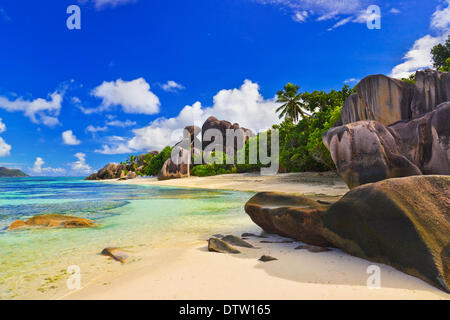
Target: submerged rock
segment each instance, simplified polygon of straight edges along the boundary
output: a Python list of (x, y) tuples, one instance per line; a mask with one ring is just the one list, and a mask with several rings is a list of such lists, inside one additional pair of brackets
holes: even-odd
[(91, 227), (96, 226), (94, 222), (88, 219), (65, 215), (51, 214), (46, 215), (39, 215), (31, 218), (26, 221), (18, 220), (12, 223), (8, 229), (9, 230), (14, 230), (28, 228), (80, 228)]
[(266, 255), (264, 255), (260, 257), (259, 260), (259, 261), (266, 262), (277, 260), (279, 259)]
[(255, 248), (254, 246), (246, 241), (245, 241), (240, 238), (233, 235), (227, 235), (222, 238), (222, 240), (230, 244), (231, 245), (248, 248)]
[(309, 244), (321, 246), (330, 246), (329, 241), (322, 236), (322, 215), (330, 206), (301, 196), (270, 192), (260, 192), (251, 198), (245, 205), (245, 210), (252, 220), (266, 232), (296, 239)]
[(208, 250), (212, 252), (225, 253), (239, 254), (241, 252), (231, 246), (226, 242), (216, 238), (210, 238), (208, 241)]
[(372, 261), (387, 264), (399, 270), (422, 279), (431, 284), (448, 292), (450, 287), (450, 176), (414, 176), (404, 178), (390, 179), (358, 187), (347, 193), (344, 197), (334, 204), (330, 208), (323, 216), (323, 234), (330, 243), (352, 255)]
[(122, 263), (125, 263), (126, 261), (129, 257), (129, 253), (120, 248), (107, 247), (102, 250), (101, 254), (113, 258), (113, 259)]

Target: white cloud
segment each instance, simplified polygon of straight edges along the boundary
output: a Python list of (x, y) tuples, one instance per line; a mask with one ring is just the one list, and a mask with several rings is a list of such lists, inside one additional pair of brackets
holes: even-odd
[(0, 133), (2, 133), (6, 131), (6, 125), (2, 122), (2, 118), (0, 118)]
[(137, 124), (135, 121), (127, 120), (123, 121), (117, 120), (111, 120), (113, 121), (109, 121), (105, 124), (108, 126), (122, 127), (121, 128), (129, 127), (133, 126)]
[(415, 41), (411, 49), (403, 57), (404, 62), (394, 67), (391, 72), (390, 76), (396, 78), (407, 78), (412, 73), (418, 70), (432, 67), (432, 61), (431, 50), (436, 44), (444, 42), (447, 38), (449, 33), (450, 15), (450, 0), (444, 0), (445, 7), (439, 6), (433, 14), (431, 19), (430, 26), (437, 33), (436, 37), (429, 34)]
[(58, 118), (61, 109), (61, 105), (63, 97), (62, 93), (56, 91), (50, 95), (48, 100), (40, 98), (33, 100), (26, 100), (21, 97), (14, 100), (11, 100), (4, 96), (0, 96), (0, 108), (1, 108), (9, 112), (23, 112), (25, 116), (29, 118), (33, 123), (46, 125), (51, 127), (59, 124)]
[(55, 176), (53, 175), (60, 175), (65, 173), (66, 171), (65, 169), (61, 168), (44, 167), (42, 166), (46, 163), (45, 162), (41, 157), (37, 157), (31, 170), (31, 171), (36, 174), (49, 175)]
[[(112, 8), (116, 7), (120, 5), (124, 5), (130, 3), (134, 3), (138, 1), (136, 0), (90, 0), (94, 5), (97, 10), (99, 10), (107, 8)], [(88, 0), (78, 0), (79, 3), (84, 4), (90, 1)]]
[(91, 172), (92, 172), (92, 168), (86, 163), (86, 156), (84, 153), (80, 152), (74, 155), (78, 160), (70, 164), (72, 170), (76, 173), (87, 174)]
[(8, 156), (10, 155), (11, 147), (11, 146), (4, 141), (2, 137), (0, 137), (0, 157)]
[(431, 22), (431, 26), (433, 29), (442, 30), (448, 30), (450, 25), (450, 0), (445, 0), (443, 4), (447, 5), (445, 6), (447, 7), (440, 7), (433, 13)]
[(293, 17), (293, 20), (300, 23), (303, 22), (305, 22), (307, 20), (308, 16), (309, 15), (307, 11), (297, 11)]
[(159, 98), (150, 90), (150, 86), (142, 77), (131, 81), (126, 81), (119, 79), (115, 81), (107, 82), (106, 81), (92, 91), (92, 95), (103, 100), (100, 107), (91, 109), (81, 108), (84, 113), (89, 114), (109, 110), (111, 107), (118, 106), (122, 107), (123, 112), (135, 114), (146, 114), (151, 115), (159, 112), (160, 103)]
[(171, 92), (176, 92), (176, 91), (185, 89), (185, 87), (184, 86), (180, 84), (175, 82), (175, 81), (170, 80), (166, 83), (161, 85), (161, 87), (164, 91)]
[(393, 14), (399, 14), (401, 11), (400, 10), (395, 8), (391, 8), (389, 12)]
[(62, 134), (63, 143), (67, 145), (77, 145), (81, 144), (81, 143), (73, 133), (72, 130), (66, 130), (68, 131), (64, 131)]
[(100, 127), (102, 126), (96, 126), (98, 127), (91, 125), (89, 125), (85, 130), (86, 132), (94, 134), (98, 132), (102, 132), (108, 130), (108, 127), (104, 126)]
[(347, 79), (343, 82), (346, 84), (356, 83), (359, 82), (359, 79), (353, 78), (349, 78), (351, 79)]
[(293, 12), (293, 20), (300, 23), (305, 22), (307, 18), (314, 17), (316, 21), (340, 20), (328, 29), (331, 30), (348, 23), (348, 22), (365, 23), (367, 20), (361, 21), (362, 14), (369, 5), (369, 1), (365, 0), (254, 0), (261, 4), (267, 5), (267, 4), (279, 6), (283, 9), (287, 9)]
[(196, 102), (192, 105), (185, 106), (175, 118), (159, 118), (151, 122), (148, 126), (133, 130), (134, 137), (125, 141), (116, 141), (111, 144), (102, 146), (102, 149), (95, 151), (100, 153), (109, 154), (128, 153), (133, 151), (161, 149), (168, 145), (173, 145), (179, 141), (182, 134), (182, 129), (186, 126), (194, 124), (201, 127), (204, 121), (210, 116), (214, 116), (221, 120), (226, 120), (233, 123), (237, 122), (241, 127), (245, 127), (251, 129), (255, 132), (267, 129), (280, 121), (276, 113), (276, 109), (279, 104), (272, 99), (265, 100), (260, 93), (258, 84), (246, 79), (240, 88), (219, 91), (213, 98), (213, 106), (204, 108), (200, 102)]

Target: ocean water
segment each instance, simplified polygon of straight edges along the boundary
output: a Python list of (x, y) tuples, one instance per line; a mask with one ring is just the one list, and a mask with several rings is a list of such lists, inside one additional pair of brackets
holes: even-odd
[[(123, 267), (118, 263), (98, 254), (106, 247), (122, 247), (133, 254), (128, 265), (145, 257), (145, 253), (152, 249), (206, 238), (215, 233), (236, 233), (244, 231), (253, 231), (247, 228), (252, 225), (243, 208), (245, 203), (253, 194), (245, 192), (223, 191), (103, 183), (86, 181), (79, 178), (9, 178), (0, 180), (0, 299), (19, 298), (56, 298), (66, 293), (67, 268), (72, 265), (80, 266), (84, 283), (95, 280), (99, 275), (117, 270)], [(91, 219), (99, 225), (94, 228), (70, 229), (35, 229), (15, 231), (6, 231), (10, 224), (17, 219), (24, 220), (39, 214), (65, 214)]]

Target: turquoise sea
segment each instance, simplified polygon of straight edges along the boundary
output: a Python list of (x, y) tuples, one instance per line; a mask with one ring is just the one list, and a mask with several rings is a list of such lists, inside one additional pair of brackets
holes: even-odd
[[(66, 293), (67, 268), (72, 265), (80, 266), (85, 284), (107, 271), (112, 272), (123, 267), (118, 263), (100, 255), (101, 250), (106, 247), (120, 247), (132, 252), (132, 258), (129, 264), (144, 258), (145, 252), (154, 248), (203, 239), (215, 233), (237, 233), (249, 230), (250, 220), (243, 210), (244, 204), (254, 194), (245, 192), (223, 191), (147, 186), (84, 181), (80, 178), (8, 178), (0, 179), (0, 298), (55, 298)], [(66, 214), (91, 219), (97, 223), (99, 227), (83, 229), (40, 229), (13, 231), (7, 231), (8, 226), (17, 219), (24, 220), (39, 214)]]

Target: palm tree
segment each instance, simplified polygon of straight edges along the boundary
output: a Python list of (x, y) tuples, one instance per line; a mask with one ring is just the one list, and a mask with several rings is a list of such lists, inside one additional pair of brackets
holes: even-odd
[(294, 123), (298, 121), (300, 116), (304, 118), (311, 116), (303, 110), (306, 107), (301, 98), (302, 92), (298, 93), (300, 86), (289, 83), (284, 86), (284, 90), (278, 91), (277, 96), (277, 102), (285, 103), (279, 107), (275, 112), (280, 112), (279, 117), (280, 119), (284, 117)]

